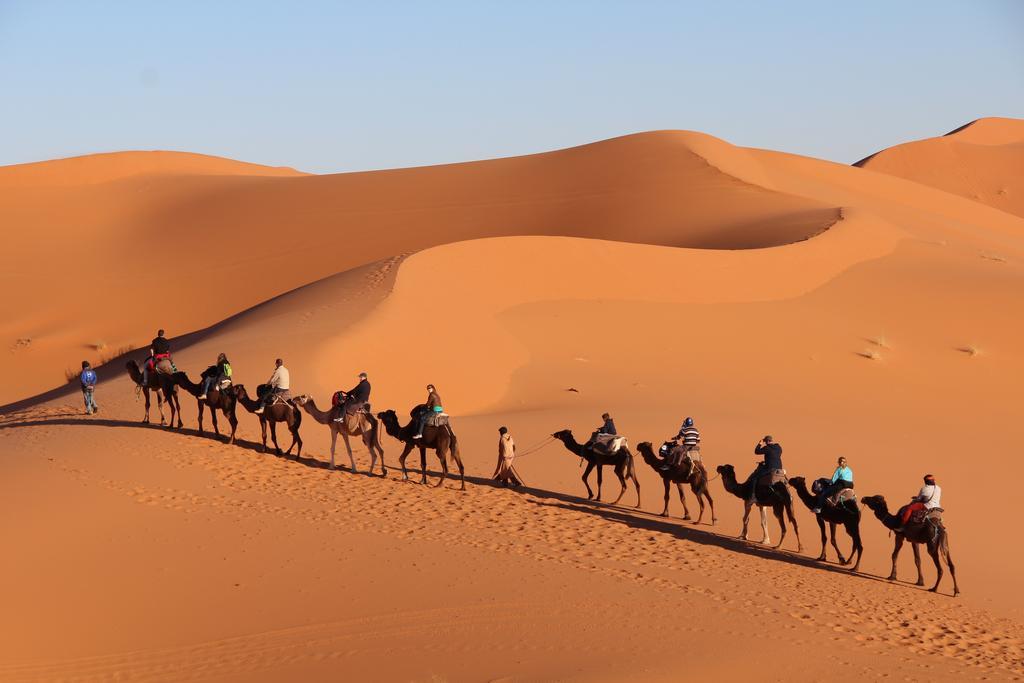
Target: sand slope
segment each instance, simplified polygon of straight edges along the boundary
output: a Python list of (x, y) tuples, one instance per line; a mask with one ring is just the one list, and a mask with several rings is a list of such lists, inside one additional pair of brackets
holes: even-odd
[(959, 195), (1020, 216), (1024, 215), (1024, 120), (984, 117), (942, 136), (908, 143), (889, 148), (857, 162), (856, 166), (905, 178)]
[[(252, 169), (129, 174), (97, 184), (0, 185), (0, 210), (32, 227), (10, 235), (3, 277), (25, 292), (3, 302), (5, 400), (23, 399), (60, 381), (38, 370), (103, 354), (90, 343), (137, 344), (161, 324), (177, 335), (175, 359), (193, 378), (223, 350), (247, 387), (267, 379), (275, 356), (286, 358), (295, 390), (326, 404), (330, 392), (370, 372), (376, 409), (408, 410), (436, 382), (459, 435), (470, 490), (429, 490), (399, 481), (397, 441), (385, 438), (387, 479), (328, 470), (328, 429), (306, 418), (300, 460), (258, 454), (259, 422), (242, 412), (238, 447), (196, 434), (196, 401), (183, 395), (184, 433), (138, 426), (143, 410), (118, 362), (101, 369), (100, 416), (84, 419), (74, 394), (27, 404), (0, 417), (4, 533), (21, 562), (4, 564), (0, 582), (19, 587), (4, 618), (0, 679), (107, 678), (249, 680), (358, 678), (388, 680), (678, 680), (681, 674), (735, 677), (765, 673), (787, 680), (819, 680), (822, 672), (807, 652), (831, 651), (852, 675), (1005, 679), (1023, 676), (1024, 604), (1017, 588), (1021, 556), (991, 519), (1012, 519), (1015, 502), (994, 488), (989, 473), (1012, 472), (1014, 447), (1024, 436), (1017, 397), (1024, 324), (1010, 313), (1024, 306), (1024, 218), (916, 180), (772, 151), (746, 150), (696, 133), (658, 132), (534, 156), (440, 167), (333, 176), (257, 177)], [(490, 486), (496, 427), (507, 424), (523, 447), (541, 444), (552, 431), (568, 426), (584, 438), (607, 409), (633, 444), (667, 437), (689, 413), (703, 430), (707, 463), (752, 468), (754, 442), (769, 431), (782, 441), (790, 474), (825, 476), (840, 453), (850, 459), (861, 495), (883, 493), (895, 507), (915, 491), (925, 470), (940, 477), (962, 597), (933, 596), (904, 583), (887, 584), (891, 538), (869, 513), (863, 521), (866, 551), (860, 577), (814, 560), (820, 547), (814, 518), (798, 500), (802, 554), (791, 531), (781, 552), (736, 540), (742, 504), (713, 480), (718, 526), (685, 524), (674, 490), (669, 520), (652, 516), (662, 508), (662, 481), (638, 458), (642, 508), (630, 487), (617, 508), (586, 502), (577, 458), (557, 444), (544, 446), (517, 464), (531, 489), (519, 494)], [(94, 289), (68, 296), (60, 274), (73, 269), (84, 250), (96, 264)], [(1003, 146), (1006, 136), (970, 126), (955, 135)], [(166, 244), (162, 258), (138, 258), (139, 242)], [(618, 482), (606, 471), (603, 496), (618, 495)], [(904, 550), (899, 578), (912, 578), (910, 551)], [(361, 472), (370, 464), (360, 444), (354, 457)], [(53, 231), (76, 248), (53, 250)], [(48, 636), (56, 622), (64, 635), (58, 649)], [(667, 633), (687, 645), (666, 649)]]

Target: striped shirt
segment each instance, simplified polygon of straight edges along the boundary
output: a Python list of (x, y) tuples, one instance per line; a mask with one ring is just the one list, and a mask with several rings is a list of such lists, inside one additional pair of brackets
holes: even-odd
[(683, 444), (687, 449), (691, 448), (698, 447), (700, 443), (700, 435), (699, 430), (695, 427), (691, 426), (689, 427), (685, 427), (681, 429), (679, 434), (683, 440)]

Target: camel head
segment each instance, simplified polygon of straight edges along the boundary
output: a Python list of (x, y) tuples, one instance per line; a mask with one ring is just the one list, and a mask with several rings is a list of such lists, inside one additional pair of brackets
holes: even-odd
[(237, 398), (244, 398), (248, 396), (247, 392), (243, 384), (235, 384), (228, 390)]
[(552, 434), (552, 437), (564, 441), (568, 439), (573, 439), (573, 435), (571, 429), (563, 429)]
[(637, 444), (637, 449), (642, 452), (648, 452), (652, 454), (654, 453), (653, 445), (652, 442), (641, 442)]
[(304, 394), (300, 394), (292, 399), (294, 403), (300, 406), (305, 405), (309, 401), (310, 397)]
[(873, 511), (887, 511), (888, 509), (887, 504), (883, 496), (879, 495), (872, 496), (868, 496), (861, 498), (861, 503)]
[(716, 467), (716, 471), (723, 476), (730, 476), (735, 478), (735, 472), (734, 467), (730, 464), (724, 464)]
[(799, 476), (795, 476), (793, 477), (789, 477), (788, 482), (790, 486), (796, 489), (806, 487), (806, 478)]

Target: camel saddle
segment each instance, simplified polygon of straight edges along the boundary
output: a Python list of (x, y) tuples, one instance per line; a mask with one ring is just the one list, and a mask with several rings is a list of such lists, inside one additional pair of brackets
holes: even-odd
[(600, 454), (605, 455), (611, 455), (628, 445), (625, 437), (621, 436), (606, 434), (598, 434), (593, 437), (588, 445), (591, 449)]
[(756, 487), (765, 487), (770, 488), (778, 483), (787, 483), (788, 480), (785, 469), (776, 469), (760, 476), (756, 483)]
[(449, 424), (449, 415), (446, 413), (431, 412), (427, 417), (426, 426), (441, 427)]
[(354, 433), (358, 431), (369, 431), (372, 427), (372, 421), (370, 418), (369, 410), (362, 406), (360, 410), (348, 411), (345, 414), (345, 418), (344, 423), (346, 428), (350, 433)]
[(943, 508), (932, 508), (930, 509), (920, 509), (913, 512), (909, 521), (912, 524), (922, 524), (926, 522), (930, 522), (936, 525), (941, 525)]
[[(853, 488), (845, 488), (840, 490), (831, 496), (825, 499), (826, 504), (832, 507), (836, 507), (849, 501), (856, 502), (856, 495)], [(827, 478), (821, 478), (814, 481), (812, 485), (812, 493), (818, 494), (833, 483)]]

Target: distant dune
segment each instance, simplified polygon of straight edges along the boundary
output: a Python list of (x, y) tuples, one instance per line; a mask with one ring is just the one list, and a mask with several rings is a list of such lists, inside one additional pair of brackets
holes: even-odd
[[(331, 678), (425, 680), (537, 679), (674, 681), (693, 674), (820, 680), (822, 651), (837, 653), (831, 664), (856, 677), (1009, 678), (1024, 676), (1024, 599), (1018, 589), (1021, 554), (994, 520), (1013, 519), (1017, 502), (992, 483), (1016, 466), (1016, 444), (1024, 440), (1018, 384), (1024, 369), (1024, 222), (1019, 204), (1022, 121), (982, 119), (947, 136), (893, 147), (851, 166), (774, 151), (741, 148), (700, 133), (662, 130), (531, 156), (431, 167), (324, 176), (171, 152), (121, 153), (0, 168), (1, 404), (0, 516), (12, 523), (0, 582), (16, 587), (5, 614), (0, 679), (104, 678), (269, 680)], [(607, 410), (632, 444), (668, 438), (690, 414), (702, 429), (705, 461), (750, 472), (756, 440), (770, 432), (782, 441), (790, 476), (828, 476), (838, 455), (849, 457), (860, 495), (884, 494), (894, 508), (915, 493), (925, 471), (940, 477), (962, 596), (952, 600), (948, 574), (936, 597), (912, 586), (911, 550), (904, 548), (898, 583), (887, 582), (893, 540), (873, 515), (864, 514), (865, 557), (860, 576), (819, 560), (819, 530), (807, 507), (796, 501), (803, 551), (791, 530), (780, 552), (737, 540), (743, 505), (713, 478), (717, 527), (682, 522), (676, 491), (662, 520), (663, 481), (640, 459), (641, 509), (631, 488), (617, 507), (585, 500), (578, 457), (546, 439), (565, 426), (584, 439)], [(291, 369), (292, 392), (310, 394), (323, 407), (362, 370), (371, 376), (374, 408), (406, 414), (435, 382), (458, 433), (470, 491), (426, 489), (399, 481), (397, 440), (385, 436), (388, 479), (329, 470), (329, 429), (306, 416), (302, 459), (261, 456), (259, 421), (241, 411), (237, 447), (198, 436), (196, 399), (183, 394), (184, 434), (138, 426), (144, 410), (122, 368), (127, 357), (139, 359), (158, 326), (171, 335), (177, 365), (194, 379), (224, 351), (240, 384), (265, 382), (277, 356)], [(491, 485), (497, 429), (507, 424), (526, 455), (516, 463), (530, 490), (514, 493)], [(83, 419), (72, 375), (83, 358), (99, 364), (101, 413)], [(618, 495), (619, 481), (605, 469), (603, 499)], [(370, 458), (356, 439), (354, 461), (365, 472)], [(439, 461), (427, 453), (433, 484)]]
[(971, 199), (1019, 216), (1024, 216), (1024, 120), (1000, 118), (982, 118), (942, 136), (903, 144), (884, 150), (857, 162), (856, 166), (905, 178)]

